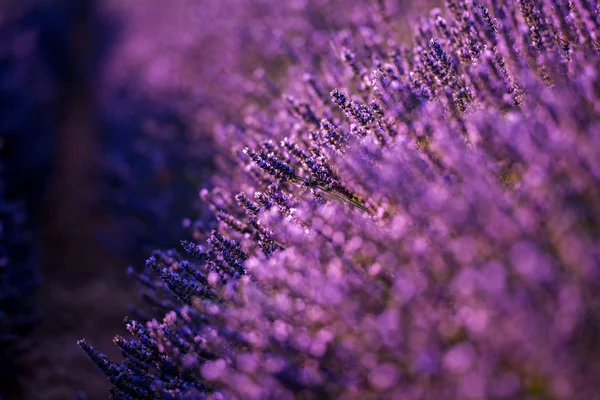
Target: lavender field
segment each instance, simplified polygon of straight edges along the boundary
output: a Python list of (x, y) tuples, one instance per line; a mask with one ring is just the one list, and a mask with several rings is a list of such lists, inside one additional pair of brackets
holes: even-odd
[(592, 0), (456, 0), (415, 2), (402, 0), (300, 0), (144, 1), (38, 1), (0, 6), (0, 352), (0, 399), (408, 399), (475, 399), (600, 400), (600, 3)]

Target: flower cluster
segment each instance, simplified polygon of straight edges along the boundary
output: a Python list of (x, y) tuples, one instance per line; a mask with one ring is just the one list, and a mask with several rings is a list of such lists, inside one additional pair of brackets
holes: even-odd
[(193, 241), (181, 242), (187, 257), (175, 250), (155, 252), (142, 271), (130, 271), (143, 288), (145, 303), (126, 324), (134, 339), (114, 338), (125, 359), (121, 362), (110, 361), (84, 341), (78, 342), (113, 383), (112, 396), (117, 399), (158, 398), (265, 399), (373, 398), (434, 399), (532, 398), (587, 399), (596, 397), (599, 343), (600, 225), (600, 9), (589, 1), (538, 0), (498, 1), (447, 0), (445, 11), (435, 9), (415, 27), (412, 46), (399, 44), (383, 1), (365, 22), (332, 38), (334, 53), (305, 58), (305, 76), (292, 68), (285, 95), (244, 115), (243, 123), (216, 128), (215, 145), (222, 150), (214, 188), (199, 193), (217, 218), (216, 228), (190, 222)]
[[(100, 212), (107, 214), (107, 227), (101, 233), (107, 247), (131, 258), (156, 247), (172, 246), (184, 232), (180, 223), (185, 216), (203, 214), (202, 219), (209, 220), (210, 216), (194, 196), (199, 187), (207, 185), (212, 165), (213, 139), (210, 134), (214, 125), (224, 117), (230, 122), (238, 121), (247, 99), (264, 103), (280, 92), (277, 83), (289, 64), (311, 55), (301, 51), (306, 47), (321, 51), (329, 47), (326, 33), (364, 18), (361, 13), (362, 4), (346, 5), (343, 13), (333, 12), (343, 1), (322, 1), (250, 2), (242, 0), (226, 0), (213, 4), (188, 2), (177, 0), (166, 11), (160, 1), (154, 0), (145, 7), (119, 2), (107, 7), (128, 22), (118, 43), (111, 44), (112, 57), (106, 60), (104, 98), (100, 105), (101, 153), (100, 162), (103, 175)], [(305, 105), (296, 105), (298, 112)]]

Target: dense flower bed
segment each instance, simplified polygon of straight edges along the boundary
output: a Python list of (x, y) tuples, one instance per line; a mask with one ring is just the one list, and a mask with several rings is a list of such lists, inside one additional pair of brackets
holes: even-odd
[(187, 221), (191, 239), (182, 242), (182, 250), (155, 251), (142, 270), (129, 270), (139, 282), (146, 305), (125, 322), (132, 338), (114, 337), (125, 359), (112, 362), (82, 339), (79, 343), (111, 381), (113, 398), (259, 398), (377, 398), (430, 399), (529, 398), (590, 399), (596, 396), (599, 342), (600, 236), (599, 11), (594, 2), (551, 0), (489, 1), (449, 0), (444, 10), (435, 9), (415, 27), (412, 45), (401, 45), (383, 2), (378, 2), (364, 22), (332, 35), (330, 52), (311, 53), (290, 70), (287, 84), (247, 109), (240, 123), (219, 126), (214, 135), (220, 171), (200, 194), (218, 221), (209, 227), (202, 221)]

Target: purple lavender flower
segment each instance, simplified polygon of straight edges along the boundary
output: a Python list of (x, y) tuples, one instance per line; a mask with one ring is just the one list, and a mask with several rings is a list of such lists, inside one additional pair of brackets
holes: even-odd
[(600, 184), (599, 68), (597, 38), (600, 18), (589, 2), (533, 1), (476, 3), (468, 0), (447, 1), (447, 13), (436, 9), (415, 28), (412, 48), (399, 46), (381, 2), (372, 20), (335, 34), (331, 42), (344, 51), (304, 57), (305, 79), (297, 79), (298, 70), (291, 69), (285, 96), (248, 110), (241, 124), (217, 129), (216, 144), (224, 148), (218, 164), (226, 166), (215, 179), (215, 188), (200, 193), (218, 219), (217, 230), (194, 230), (195, 243), (184, 242), (184, 250), (197, 259), (186, 264), (176, 250), (156, 253), (140, 280), (146, 287), (154, 315), (144, 324), (136, 321), (132, 340), (116, 338), (125, 358), (119, 365), (81, 344), (115, 385), (113, 396), (117, 398), (336, 398), (471, 399), (533, 398), (594, 399), (600, 364), (594, 356), (599, 350)]

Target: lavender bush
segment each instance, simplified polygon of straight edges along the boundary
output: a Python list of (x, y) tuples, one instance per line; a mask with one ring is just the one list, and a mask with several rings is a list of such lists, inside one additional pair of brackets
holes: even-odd
[(159, 0), (140, 8), (136, 2), (109, 2), (106, 11), (122, 22), (122, 34), (112, 50), (114, 56), (108, 60), (102, 104), (101, 167), (105, 179), (101, 189), (102, 203), (99, 211), (108, 210), (109, 229), (103, 233), (109, 248), (130, 256), (157, 247), (172, 246), (182, 234), (181, 219), (185, 216), (206, 212), (194, 194), (199, 187), (207, 185), (207, 172), (211, 171), (213, 153), (211, 131), (220, 118), (241, 122), (239, 111), (248, 99), (263, 103), (278, 92), (277, 83), (289, 63), (304, 56), (298, 50), (306, 46), (323, 51), (328, 45), (327, 33), (365, 17), (358, 12), (360, 4), (345, 8), (344, 13), (333, 13), (336, 3), (319, 1), (274, 3), (267, 1), (252, 2), (233, 0), (194, 3), (176, 0), (166, 11)]
[(125, 323), (132, 337), (114, 337), (125, 359), (114, 363), (82, 339), (79, 344), (114, 384), (111, 395), (115, 399), (194, 398), (327, 398), (480, 399), (485, 398), (598, 399), (600, 316), (600, 225), (600, 142), (599, 7), (592, 1), (520, 0), (516, 2), (451, 0), (444, 10), (435, 9), (415, 27), (412, 46), (400, 45), (384, 2), (378, 2), (369, 20), (332, 36), (332, 53), (314, 54), (292, 69), (283, 95), (247, 108), (242, 122), (216, 128), (220, 172), (200, 195), (219, 221), (212, 231), (200, 222), (189, 221), (190, 240), (182, 241), (182, 250), (155, 251), (141, 271), (129, 270), (138, 281), (147, 304)]

